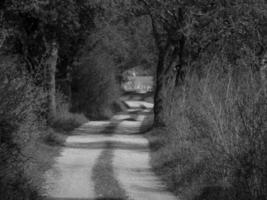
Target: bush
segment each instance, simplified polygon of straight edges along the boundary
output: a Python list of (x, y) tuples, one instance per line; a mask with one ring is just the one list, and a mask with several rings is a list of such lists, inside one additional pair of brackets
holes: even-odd
[(57, 132), (64, 133), (69, 133), (76, 128), (87, 122), (88, 120), (83, 114), (75, 113), (70, 112), (70, 107), (68, 102), (67, 101), (66, 97), (59, 92), (57, 94), (57, 110), (56, 115), (53, 122), (52, 121), (52, 126)]
[(36, 145), (36, 142), (40, 136), (40, 131), (44, 124), (42, 117), (42, 108), (46, 98), (46, 94), (32, 83), (31, 79), (22, 73), (22, 70), (18, 70), (13, 64), (14, 63), (10, 58), (11, 62), (0, 63), (0, 91), (1, 95), (0, 100), (0, 175), (0, 186), (1, 199), (38, 199), (37, 196), (38, 192), (37, 188), (31, 180), (31, 177), (27, 176), (27, 171), (34, 162), (34, 156), (29, 156), (29, 149)]
[[(258, 200), (267, 198), (267, 141), (266, 132), (267, 110), (267, 101), (265, 80), (261, 78), (260, 71), (251, 69), (253, 59), (249, 58), (242, 58), (234, 68), (223, 59), (215, 59), (203, 70), (206, 75), (202, 78), (192, 71), (188, 73), (184, 85), (178, 88), (174, 95), (168, 101), (165, 106), (169, 108), (165, 115), (169, 122), (167, 130), (160, 131), (154, 139), (153, 146), (155, 151), (153, 155), (152, 163), (157, 170), (169, 184), (171, 188), (184, 199), (241, 199)], [(200, 198), (195, 198), (198, 194)]]

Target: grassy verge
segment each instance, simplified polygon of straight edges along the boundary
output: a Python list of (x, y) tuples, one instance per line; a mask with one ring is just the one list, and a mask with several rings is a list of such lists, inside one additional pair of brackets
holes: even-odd
[[(75, 128), (79, 126), (85, 121), (85, 117), (69, 113), (68, 108), (63, 106), (66, 101), (57, 102), (60, 106), (52, 128), (47, 126), (46, 119), (43, 117), (46, 116), (47, 94), (42, 88), (35, 85), (33, 80), (19, 71), (17, 71), (17, 67), (12, 65), (1, 65), (0, 70), (0, 93), (2, 94), (0, 98), (0, 188), (0, 200), (37, 200), (42, 199), (42, 190), (43, 176), (46, 170), (52, 166), (54, 159), (60, 152), (60, 145), (63, 144), (66, 136), (61, 133), (68, 133)], [(11, 80), (5, 81), (7, 76)]]
[(220, 67), (207, 70), (207, 76), (201, 79), (194, 76), (186, 77), (185, 84), (178, 88), (174, 95), (170, 97), (166, 105), (166, 117), (168, 124), (167, 128), (153, 130), (147, 135), (150, 141), (152, 152), (152, 158), (151, 163), (155, 171), (167, 184), (170, 189), (182, 200), (223, 200), (227, 199), (232, 200), (263, 200), (267, 199), (267, 153), (266, 122), (267, 104), (265, 80), (261, 79), (259, 73), (252, 72), (247, 68), (243, 68), (239, 72), (238, 76), (231, 71), (227, 72), (221, 70), (227, 67), (221, 67), (222, 63), (216, 63)]
[[(26, 177), (30, 177), (29, 178), (36, 189), (38, 193), (39, 197), (40, 198), (36, 198), (36, 200), (40, 199), (44, 199), (43, 196), (45, 193), (42, 186), (43, 186), (45, 182), (44, 177), (45, 172), (49, 169), (51, 168), (54, 163), (54, 158), (58, 156), (60, 153), (61, 147), (58, 145), (52, 145), (45, 142), (47, 141), (38, 141), (35, 146), (36, 147), (32, 147), (27, 150), (27, 155), (32, 158), (32, 160), (29, 166), (25, 171), (25, 173)], [(64, 139), (62, 137), (62, 143)]]
[(88, 122), (88, 120), (83, 114), (71, 113), (68, 108), (68, 107), (65, 103), (58, 108), (57, 113), (51, 125), (51, 131), (49, 131), (44, 140), (47, 144), (52, 145), (60, 145), (64, 144), (65, 138), (66, 138), (68, 134), (69, 136), (73, 130), (79, 127), (83, 124), (87, 122)]
[(150, 142), (151, 154), (151, 162), (152, 167), (157, 175), (166, 183), (168, 189), (172, 192), (182, 200), (195, 199), (196, 196), (200, 195), (201, 191), (205, 186), (205, 179), (207, 179), (205, 172), (208, 168), (204, 165), (207, 164), (205, 158), (192, 143), (180, 141), (182, 142), (178, 142), (176, 137), (174, 133), (167, 129), (153, 129), (146, 135)]
[(69, 111), (61, 109), (57, 114), (54, 121), (51, 126), (46, 128), (41, 134), (40, 132), (41, 137), (35, 141), (32, 145), (27, 146), (25, 149), (25, 157), (30, 158), (30, 161), (24, 164), (25, 172), (25, 176), (31, 184), (28, 188), (33, 191), (30, 192), (23, 188), (23, 192), (27, 193), (36, 195), (32, 198), (35, 200), (42, 200), (45, 193), (43, 190), (42, 186), (44, 183), (44, 175), (47, 170), (51, 168), (54, 162), (54, 158), (58, 156), (62, 147), (61, 147), (65, 142), (66, 137), (76, 128), (80, 126), (88, 120), (82, 115), (70, 113)]
[[(17, 147), (13, 149), (8, 148), (4, 149), (3, 145), (1, 148), (1, 154), (7, 157), (5, 158), (1, 157), (1, 161), (5, 160), (6, 164), (1, 162), (0, 185), (0, 199), (3, 200), (41, 200), (43, 199), (42, 195), (44, 191), (43, 192), (42, 186), (44, 182), (44, 172), (48, 169), (53, 165), (54, 159), (60, 152), (60, 147), (54, 145), (52, 146), (47, 144), (43, 139), (43, 137), (39, 137), (41, 138), (27, 141), (27, 145)], [(43, 135), (47, 135), (47, 131), (43, 130), (37, 134)], [(12, 155), (3, 152), (2, 151), (9, 151)]]
[(52, 128), (57, 132), (65, 134), (68, 134), (76, 128), (77, 128), (88, 121), (88, 119), (82, 114), (75, 113), (71, 113), (69, 110), (69, 107), (66, 103), (59, 106), (58, 107), (57, 112), (55, 118), (52, 123)]
[(65, 140), (70, 133), (76, 128), (77, 128), (87, 121), (87, 120), (83, 115), (70, 113), (67, 109), (63, 109), (61, 108), (58, 112), (50, 128), (47, 129), (43, 135), (37, 142), (35, 146), (31, 148), (27, 151), (28, 157), (33, 157), (34, 162), (32, 162), (32, 167), (28, 168), (26, 176), (30, 178), (36, 187), (40, 199), (44, 198), (40, 196), (45, 193), (40, 186), (44, 184), (43, 176), (48, 169), (51, 168), (54, 162), (54, 158), (58, 156), (62, 147), (61, 147), (65, 142)]

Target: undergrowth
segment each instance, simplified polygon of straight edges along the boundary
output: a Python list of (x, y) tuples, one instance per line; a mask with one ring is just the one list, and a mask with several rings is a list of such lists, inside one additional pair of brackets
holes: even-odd
[(25, 74), (15, 66), (12, 59), (9, 64), (7, 61), (0, 63), (0, 155), (0, 200), (36, 200), (43, 199), (42, 194), (44, 192), (42, 188), (43, 182), (43, 176), (45, 172), (53, 164), (53, 159), (59, 151), (60, 145), (64, 143), (65, 137), (62, 133), (68, 133), (88, 120), (83, 115), (70, 113), (67, 106), (62, 99), (58, 98), (58, 107), (56, 115), (53, 122), (50, 127), (46, 120), (46, 110), (47, 93), (40, 87), (36, 86), (31, 77)]
[(18, 200), (23, 199), (36, 200), (41, 199), (40, 190), (40, 185), (35, 180), (39, 180), (41, 179), (39, 175), (40, 171), (39, 167), (46, 164), (44, 159), (38, 161), (38, 156), (37, 151), (32, 151), (29, 149), (37, 149), (41, 136), (45, 131), (45, 123), (42, 116), (44, 112), (43, 107), (44, 101), (47, 97), (44, 91), (40, 88), (34, 85), (30, 77), (24, 74), (15, 67), (12, 61), (0, 64), (0, 138), (0, 199), (7, 200)]
[(266, 133), (267, 109), (266, 79), (259, 70), (253, 70), (251, 60), (240, 61), (235, 68), (220, 59), (216, 59), (204, 69), (205, 76), (199, 77), (193, 70), (188, 74), (183, 85), (179, 86), (166, 102), (167, 110), (165, 114), (168, 124), (167, 128), (153, 130), (150, 134), (152, 153), (152, 164), (156, 172), (165, 180), (168, 185), (181, 199), (206, 200), (216, 199), (221, 200), (262, 200), (267, 199), (267, 137)]
[(64, 96), (59, 92), (57, 94), (57, 111), (53, 121), (51, 125), (53, 129), (57, 132), (65, 134), (68, 134), (76, 128), (77, 128), (88, 121), (88, 119), (82, 114), (78, 113), (74, 113), (70, 112), (69, 104)]

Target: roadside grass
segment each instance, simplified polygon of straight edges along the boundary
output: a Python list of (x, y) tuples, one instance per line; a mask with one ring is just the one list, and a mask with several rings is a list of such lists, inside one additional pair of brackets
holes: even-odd
[[(44, 175), (46, 171), (53, 165), (54, 159), (60, 152), (60, 146), (52, 146), (43, 141), (43, 137), (39, 137), (41, 138), (27, 141), (27, 145), (24, 145), (18, 149), (14, 149), (10, 152), (12, 156), (5, 154), (6, 158), (0, 158), (7, 161), (5, 162), (7, 163), (1, 164), (0, 183), (0, 199), (3, 200), (26, 200), (24, 199), (33, 200), (44, 200), (43, 193)], [(48, 131), (43, 130), (38, 133), (38, 135), (46, 135)], [(4, 149), (2, 145), (1, 152), (1, 156)]]
[(266, 86), (259, 73), (251, 71), (249, 66), (242, 66), (238, 72), (229, 70), (225, 72), (223, 69), (227, 69), (227, 63), (219, 63), (214, 63), (213, 68), (206, 69), (207, 74), (203, 79), (193, 75), (186, 77), (185, 84), (176, 89), (175, 94), (166, 101), (166, 117), (168, 124), (167, 128), (158, 129), (154, 129), (146, 135), (149, 139), (152, 152), (151, 164), (156, 173), (165, 181), (171, 191), (175, 193), (182, 200), (263, 200), (267, 199), (267, 140), (266, 136), (267, 106)]
[[(60, 154), (61, 148), (59, 145), (53, 145), (49, 144), (45, 141), (40, 140), (42, 141), (37, 141), (37, 142), (34, 146), (30, 147), (26, 150), (26, 156), (31, 157), (31, 161), (29, 165), (25, 170), (25, 174), (27, 178), (28, 176), (30, 181), (31, 182), (38, 193), (39, 197), (40, 198), (36, 198), (36, 200), (40, 199), (44, 199), (45, 191), (43, 187), (45, 183), (45, 176), (44, 176), (46, 171), (51, 168), (54, 163), (54, 158), (58, 156)], [(62, 142), (64, 141), (62, 138)]]
[(71, 132), (85, 123), (89, 121), (88, 120), (83, 114), (77, 113), (73, 113), (69, 111), (69, 105), (65, 102), (63, 97), (59, 94), (57, 106), (57, 111), (56, 115), (50, 125), (51, 126), (50, 130), (48, 129), (47, 133), (45, 136), (44, 141), (48, 144), (53, 146), (58, 145), (63, 145), (67, 136), (71, 134)]
[[(43, 106), (47, 96), (42, 89), (33, 84), (33, 82), (30, 77), (21, 74), (17, 69), (13, 62), (9, 63), (0, 64), (0, 91), (1, 95), (0, 100), (0, 200), (38, 200), (43, 199), (41, 193), (41, 188), (42, 176), (45, 169), (51, 165), (53, 155), (59, 151), (54, 151), (54, 147), (50, 147), (44, 144), (42, 140), (47, 133), (44, 121), (42, 115), (44, 113)], [(7, 82), (5, 77), (9, 77)]]
[[(59, 93), (57, 97), (57, 112), (55, 117), (49, 127), (46, 127), (45, 133), (43, 133), (41, 138), (37, 141), (38, 145), (27, 152), (32, 153), (35, 160), (35, 165), (29, 172), (28, 176), (32, 178), (34, 183), (38, 185), (43, 185), (45, 180), (43, 175), (40, 178), (40, 174), (44, 175), (47, 170), (51, 168), (54, 162), (54, 158), (58, 156), (61, 150), (62, 146), (63, 146), (68, 135), (70, 135), (72, 131), (88, 121), (88, 120), (83, 114), (71, 113), (68, 105), (65, 101), (63, 96)], [(38, 189), (38, 193), (45, 197), (45, 191), (39, 187)]]
[(89, 121), (88, 120), (83, 114), (76, 113), (72, 113), (69, 111), (69, 107), (67, 103), (62, 103), (64, 104), (58, 104), (57, 111), (56, 115), (51, 125), (54, 130), (60, 133), (67, 134), (68, 134), (76, 128)]
[(53, 146), (62, 146), (65, 142), (65, 140), (67, 136), (61, 133), (57, 132), (52, 129), (50, 129), (44, 138), (43, 141), (46, 145)]
[(205, 180), (209, 178), (204, 176), (207, 174), (205, 174), (208, 169), (208, 164), (204, 152), (199, 151), (198, 147), (191, 143), (183, 141), (178, 142), (174, 132), (167, 129), (154, 129), (149, 132), (147, 136), (150, 142), (151, 156), (151, 164), (155, 172), (166, 184), (168, 189), (181, 199), (184, 200), (193, 199), (201, 193), (201, 188), (205, 186)]
[[(0, 152), (0, 200), (43, 200), (45, 192), (43, 188), (44, 182), (44, 175), (47, 170), (53, 166), (54, 158), (58, 156), (67, 136), (71, 133), (71, 131), (88, 121), (83, 115), (70, 113), (65, 105), (60, 104), (55, 121), (49, 126), (44, 122), (39, 120), (38, 116), (35, 116), (33, 111), (27, 108), (25, 123), (11, 123), (21, 116), (17, 116), (9, 117), (15, 119), (11, 122), (6, 114), (5, 118), (0, 120), (1, 141)], [(21, 99), (18, 105), (28, 105), (27, 100)], [(38, 104), (36, 108), (40, 107)], [(7, 137), (5, 139), (5, 132)]]
[(72, 131), (88, 121), (84, 115), (69, 112), (68, 106), (65, 104), (60, 104), (57, 109), (57, 113), (50, 127), (46, 127), (45, 133), (43, 133), (41, 138), (37, 141), (37, 145), (28, 151), (29, 154), (33, 153), (32, 157), (34, 158), (33, 167), (29, 168), (27, 176), (31, 177), (32, 181), (35, 185), (39, 185), (37, 192), (44, 198), (45, 192), (40, 186), (44, 184), (44, 175), (47, 170), (51, 168), (54, 162), (54, 158), (58, 156), (61, 150), (62, 146), (63, 146), (68, 135), (70, 135)]

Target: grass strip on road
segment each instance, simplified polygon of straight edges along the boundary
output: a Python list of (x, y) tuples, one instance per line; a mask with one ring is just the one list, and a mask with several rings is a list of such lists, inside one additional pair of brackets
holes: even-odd
[(114, 172), (112, 164), (113, 156), (113, 150), (112, 143), (110, 142), (106, 142), (106, 146), (93, 169), (93, 177), (92, 177), (95, 184), (95, 192), (98, 200), (127, 200), (128, 198), (125, 191), (122, 189), (118, 181), (114, 176)]

